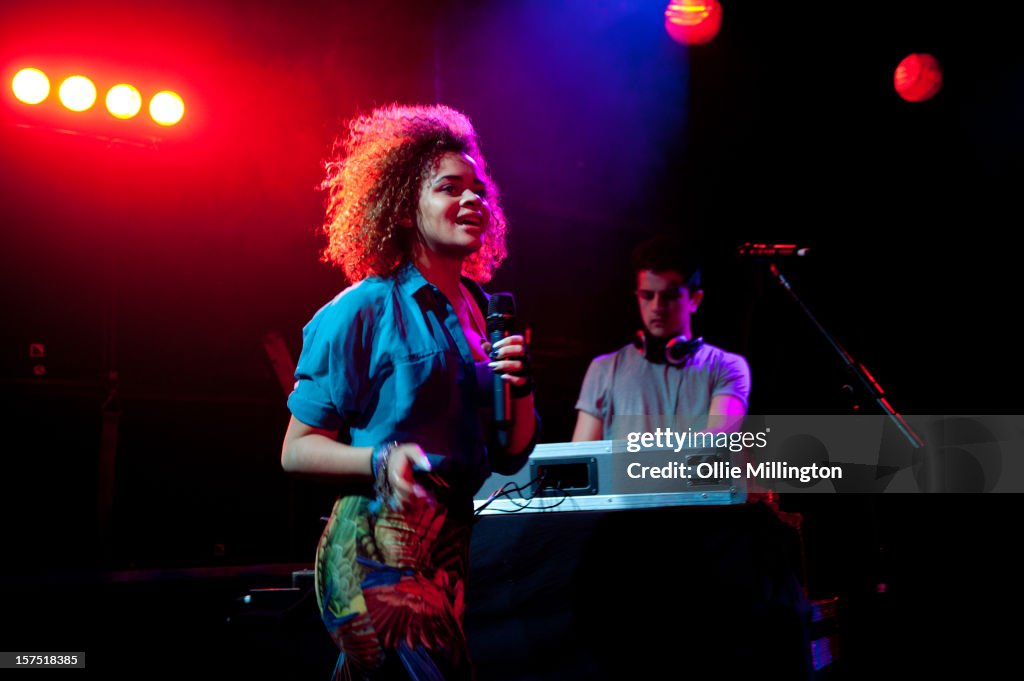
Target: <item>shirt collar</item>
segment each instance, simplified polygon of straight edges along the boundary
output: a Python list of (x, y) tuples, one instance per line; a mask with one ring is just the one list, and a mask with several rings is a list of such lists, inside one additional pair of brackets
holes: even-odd
[[(411, 260), (405, 260), (398, 268), (394, 276), (397, 284), (402, 293), (411, 297), (426, 286), (437, 295), (441, 295), (440, 290), (426, 279)], [(480, 289), (479, 284), (465, 276), (461, 276), (460, 279), (481, 306), (482, 312), (486, 315), (488, 308), (487, 301), (489, 297)], [(483, 293), (482, 299), (476, 294), (477, 290)]]
[(404, 294), (411, 296), (419, 291), (423, 288), (429, 286), (432, 290), (437, 291), (436, 287), (429, 283), (411, 260), (407, 260), (401, 264), (396, 272), (395, 277), (397, 285)]
[[(398, 266), (394, 276), (400, 288), (406, 293), (415, 293), (425, 286), (429, 286), (437, 291), (437, 287), (427, 281), (422, 274), (411, 260), (407, 260)], [(472, 290), (471, 285), (477, 285), (476, 282), (464, 275), (460, 275), (460, 281)]]

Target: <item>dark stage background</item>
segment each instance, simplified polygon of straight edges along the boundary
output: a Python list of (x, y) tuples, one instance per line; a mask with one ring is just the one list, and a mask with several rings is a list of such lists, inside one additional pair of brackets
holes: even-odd
[[(590, 358), (625, 344), (638, 324), (626, 254), (640, 239), (665, 230), (682, 236), (703, 256), (707, 295), (696, 325), (706, 340), (749, 356), (753, 373), (753, 414), (833, 414), (850, 410), (840, 386), (849, 381), (833, 351), (762, 268), (732, 255), (744, 240), (791, 241), (813, 247), (814, 256), (783, 267), (819, 320), (882, 382), (896, 408), (907, 414), (1020, 414), (1020, 371), (1010, 320), (1017, 309), (1024, 72), (1011, 5), (928, 2), (779, 4), (728, 0), (721, 34), (711, 44), (689, 50), (669, 40), (662, 26), (663, 1), (592, 0), (316, 2), (187, 0), (168, 5), (42, 1), (0, 4), (0, 62), (5, 80), (0, 129), (0, 378), (3, 417), (2, 572), (6, 649), (84, 648), (113, 657), (108, 639), (145, 639), (131, 624), (147, 596), (160, 605), (164, 642), (194, 626), (185, 645), (216, 639), (233, 598), (248, 587), (280, 583), (289, 566), (308, 564), (332, 490), (284, 477), (277, 460), (287, 417), (283, 391), (264, 346), (276, 336), (297, 357), (302, 324), (345, 284), (339, 273), (319, 262), (320, 162), (345, 118), (390, 101), (447, 103), (467, 112), (477, 125), (512, 228), (510, 258), (487, 288), (515, 292), (521, 322), (531, 327), (545, 443), (570, 439), (576, 394)], [(863, 670), (953, 664), (987, 668), (1005, 656), (992, 616), (1010, 600), (1006, 555), (1018, 505), (1015, 495), (838, 497), (782, 498), (783, 509), (804, 513), (807, 574), (813, 596), (840, 594), (850, 605), (849, 638)], [(19, 67), (66, 65), (179, 88), (188, 106), (185, 121), (154, 144), (143, 121), (130, 121), (112, 134), (97, 111), (73, 120), (46, 106), (34, 111), (14, 101), (6, 84)], [(908, 105), (892, 91), (894, 66), (909, 52), (932, 52), (945, 66), (945, 86), (932, 101)], [(30, 345), (45, 344), (45, 357), (31, 357)], [(247, 638), (230, 638), (244, 655)]]

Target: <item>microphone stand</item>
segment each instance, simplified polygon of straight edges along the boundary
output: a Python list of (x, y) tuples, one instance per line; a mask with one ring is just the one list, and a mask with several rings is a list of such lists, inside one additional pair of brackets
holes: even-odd
[(829, 333), (795, 292), (789, 282), (782, 274), (775, 263), (769, 263), (770, 272), (791, 297), (838, 354), (847, 367), (859, 380), (870, 396), (895, 425), (900, 432), (909, 442), (914, 449), (924, 448), (924, 441), (892, 406), (888, 400), (883, 389), (863, 364), (855, 360), (845, 348)]
[[(850, 372), (854, 374), (875, 402), (895, 425), (914, 450), (924, 450), (925, 444), (923, 440), (889, 402), (882, 387), (862, 363), (857, 361), (819, 321), (799, 296), (774, 262), (769, 262), (769, 270), (772, 275), (789, 295), (837, 353)], [(876, 520), (874, 530), (871, 535), (876, 560), (881, 560), (885, 554), (884, 544), (879, 537), (879, 528)], [(880, 574), (875, 576), (874, 590), (877, 594), (884, 592), (885, 578)], [(877, 518), (877, 509), (872, 498), (867, 497), (869, 514)], [(804, 536), (800, 533), (800, 540), (802, 545)], [(875, 569), (884, 571), (884, 565)]]

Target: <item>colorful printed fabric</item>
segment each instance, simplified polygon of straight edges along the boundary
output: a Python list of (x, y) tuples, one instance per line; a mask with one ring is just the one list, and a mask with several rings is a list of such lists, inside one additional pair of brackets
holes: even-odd
[(441, 504), (422, 502), (410, 512), (400, 514), (383, 506), (377, 515), (369, 512), (370, 501), (367, 497), (351, 496), (339, 499), (321, 539), (316, 558), (316, 592), (323, 621), (342, 653), (335, 677), (343, 679), (347, 670), (363, 678), (372, 678), (398, 659), (410, 679), (472, 678), (472, 673), (461, 624), (464, 612), (464, 581), (467, 569), (470, 528), (468, 522), (454, 522)]

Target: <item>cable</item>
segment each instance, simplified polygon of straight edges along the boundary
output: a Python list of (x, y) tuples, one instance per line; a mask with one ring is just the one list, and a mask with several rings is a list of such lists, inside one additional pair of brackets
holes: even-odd
[[(538, 498), (539, 494), (534, 494), (528, 497), (523, 495), (524, 490), (529, 490), (535, 486), (538, 492), (543, 488), (543, 483), (546, 478), (546, 473), (542, 473), (539, 477), (533, 479), (523, 486), (511, 481), (506, 483), (490, 494), (483, 504), (474, 510), (474, 515), (478, 515), (500, 497), (506, 497), (517, 509), (506, 509), (496, 508), (491, 511), (506, 513), (518, 513), (530, 508), (538, 510), (547, 510), (555, 508), (565, 502), (569, 495), (559, 488), (555, 487), (546, 488), (558, 492), (562, 495), (555, 504), (540, 506), (530, 506)], [(518, 492), (518, 498), (511, 495)], [(518, 502), (525, 500), (524, 505)]]

